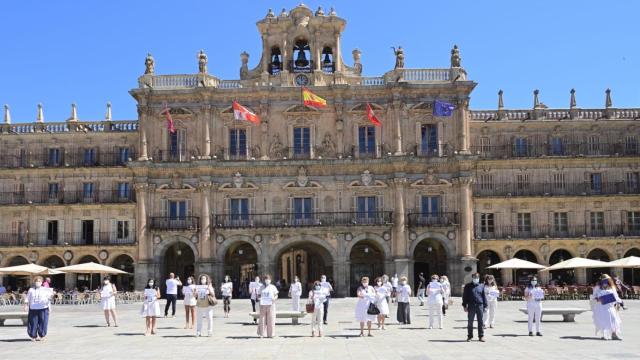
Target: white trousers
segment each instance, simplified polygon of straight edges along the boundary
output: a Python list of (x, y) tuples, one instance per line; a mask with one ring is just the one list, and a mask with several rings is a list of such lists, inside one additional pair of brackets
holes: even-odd
[(437, 325), (439, 328), (443, 328), (442, 303), (428, 303), (429, 317), (429, 327), (433, 327), (434, 320), (437, 318)]
[(484, 326), (494, 326), (495, 324), (495, 316), (497, 308), (498, 301), (496, 300), (494, 301), (488, 301), (488, 306), (487, 310), (485, 310), (483, 318), (484, 318)]
[(300, 311), (300, 296), (298, 295), (292, 295), (292, 311)]
[(531, 301), (527, 301), (528, 323), (528, 331), (532, 333), (534, 317), (535, 317), (536, 332), (540, 332), (541, 314), (542, 311), (541, 302)]
[(315, 332), (316, 330), (320, 333), (322, 333), (323, 327), (323, 318), (324, 308), (321, 303), (321, 305), (314, 308), (314, 313), (313, 311), (311, 322), (312, 332)]
[(209, 306), (207, 307), (196, 307), (196, 321), (197, 333), (201, 335), (202, 329), (203, 317), (207, 317), (208, 323), (208, 335), (211, 335), (213, 330), (213, 307)]

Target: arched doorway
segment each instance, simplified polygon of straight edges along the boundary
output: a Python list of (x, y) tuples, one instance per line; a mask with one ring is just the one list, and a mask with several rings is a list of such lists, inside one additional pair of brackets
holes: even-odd
[[(594, 284), (602, 274), (610, 274), (610, 268), (595, 268), (591, 269), (587, 269), (587, 282), (590, 284)], [(610, 258), (608, 254), (602, 249), (596, 248), (589, 252), (587, 256), (588, 259), (598, 260), (600, 261), (609, 262)]]
[(248, 298), (248, 284), (254, 279), (257, 274), (257, 253), (254, 247), (248, 242), (241, 241), (230, 245), (226, 252), (224, 259), (224, 274), (230, 276), (233, 282), (234, 287), (233, 296), (237, 298)]
[(414, 283), (417, 288), (418, 281), (418, 275), (422, 272), (427, 280), (429, 279), (432, 274), (447, 275), (447, 252), (443, 245), (439, 241), (432, 239), (425, 239), (418, 244), (414, 250)]
[[(517, 269), (515, 272), (515, 276), (516, 284), (521, 285), (526, 285), (531, 277), (537, 274), (537, 271), (534, 269)], [(520, 250), (514, 254), (514, 258), (516, 258), (536, 263), (538, 263), (537, 256), (532, 252), (528, 250)]]
[[(24, 289), (30, 287), (30, 278), (27, 276), (21, 276), (8, 275), (6, 278), (6, 286), (9, 287), (13, 291), (20, 289)], [(24, 265), (29, 264), (29, 261), (25, 258), (21, 256), (16, 256), (11, 259), (7, 265), (7, 267), (14, 266)]]
[[(168, 248), (166, 250), (164, 254), (164, 266), (163, 270), (156, 281), (160, 283), (163, 294), (165, 290), (165, 279), (168, 278), (169, 273), (174, 273), (176, 277), (179, 277), (181, 281), (185, 281), (190, 276), (196, 277), (195, 270), (195, 254), (190, 246), (183, 242), (180, 241), (173, 244)], [(215, 281), (217, 279), (211, 279)]]
[(384, 271), (384, 252), (375, 242), (368, 240), (362, 240), (355, 244), (351, 249), (349, 257), (350, 261), (350, 296), (356, 296), (358, 286), (360, 285), (361, 278), (365, 276), (369, 277), (371, 285), (374, 285), (374, 279), (379, 276), (383, 275)]
[(331, 255), (327, 249), (317, 244), (310, 242), (300, 242), (289, 246), (282, 250), (279, 255), (274, 258), (277, 259), (275, 279), (281, 283), (280, 291), (288, 290), (289, 285), (294, 277), (298, 276), (303, 288), (303, 294), (310, 289), (314, 281), (319, 280), (322, 274), (327, 275), (327, 280), (333, 284), (335, 289), (332, 266), (333, 260)]
[[(94, 290), (98, 289), (101, 285), (101, 274), (77, 274), (76, 286), (80, 290), (85, 288), (90, 290)], [(88, 262), (100, 263), (98, 259), (91, 255), (87, 255), (78, 260), (77, 264), (90, 263)]]
[[(575, 284), (575, 277), (573, 269), (567, 269), (561, 270), (550, 271), (550, 282), (554, 283), (558, 286), (571, 285)], [(553, 265), (566, 260), (573, 258), (573, 256), (566, 250), (562, 249), (558, 249), (551, 254), (549, 258), (549, 265)]]
[(496, 264), (500, 262), (500, 259), (497, 253), (491, 250), (484, 250), (478, 254), (477, 271), (481, 274), (481, 278), (488, 274), (493, 275), (498, 285), (502, 285), (502, 273), (500, 269), (488, 269), (488, 267)]
[[(43, 261), (42, 265), (51, 269), (54, 269), (66, 266), (64, 262), (59, 256), (53, 255), (47, 258)], [(50, 287), (61, 290), (65, 290), (65, 274), (59, 274), (55, 275), (46, 276), (51, 279)]]
[[(623, 269), (624, 276), (624, 280), (625, 284), (629, 285), (636, 286), (640, 285), (640, 268), (631, 269), (630, 267)], [(625, 253), (624, 257), (635, 256), (640, 258), (640, 249), (636, 248), (633, 248)]]
[(129, 274), (119, 274), (115, 276), (112, 276), (112, 280), (116, 286), (119, 291), (133, 291), (134, 287), (134, 272), (135, 270), (134, 261), (129, 255), (123, 254), (115, 258), (111, 266), (117, 269), (127, 272)]

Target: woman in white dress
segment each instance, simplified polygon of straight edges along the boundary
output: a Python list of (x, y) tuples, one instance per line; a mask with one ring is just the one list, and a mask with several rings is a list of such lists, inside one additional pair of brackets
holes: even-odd
[(109, 277), (105, 277), (103, 280), (103, 286), (100, 293), (101, 304), (104, 314), (105, 319), (108, 327), (111, 326), (110, 319), (110, 315), (113, 320), (114, 326), (118, 327), (117, 321), (116, 306), (116, 296), (117, 290), (115, 284), (111, 284)]
[(621, 320), (618, 313), (618, 309), (622, 301), (617, 294), (617, 290), (613, 281), (607, 274), (603, 274), (599, 283), (599, 288), (594, 291), (594, 298), (596, 301), (593, 308), (593, 314), (594, 324), (596, 328), (596, 335), (600, 335), (602, 339), (608, 340), (610, 339), (617, 340), (621, 340)]
[(155, 335), (156, 331), (157, 317), (161, 316), (160, 303), (159, 305), (160, 292), (159, 288), (155, 283), (154, 279), (149, 279), (147, 285), (144, 290), (144, 299), (142, 312), (142, 316), (144, 316), (146, 321), (146, 327), (145, 336), (151, 335)]
[(364, 336), (364, 323), (367, 323), (368, 332), (368, 336), (372, 338), (371, 329), (371, 323), (376, 319), (376, 315), (370, 315), (367, 311), (371, 303), (375, 303), (376, 299), (376, 293), (373, 287), (369, 286), (369, 278), (364, 276), (361, 280), (361, 286), (358, 288), (357, 293), (358, 300), (356, 306), (355, 313), (356, 319), (360, 324), (360, 337)]
[(379, 277), (375, 279), (376, 283), (375, 289), (376, 293), (375, 303), (377, 307), (380, 312), (377, 316), (378, 324), (377, 323), (378, 328), (384, 330), (385, 320), (389, 313), (389, 307), (387, 298), (390, 296), (390, 290), (385, 284), (382, 278)]
[(233, 288), (233, 284), (229, 275), (226, 275), (224, 281), (224, 282), (221, 286), (221, 291), (223, 299), (224, 308), (224, 312), (225, 318), (228, 318), (230, 310), (230, 303), (232, 296)]
[(315, 330), (317, 330), (320, 338), (322, 337), (323, 321), (323, 315), (324, 309), (323, 305), (326, 300), (327, 293), (323, 291), (321, 285), (319, 281), (315, 281), (313, 288), (309, 293), (308, 302), (314, 304), (314, 311), (312, 315), (311, 325), (312, 333), (311, 337), (315, 337)]
[(300, 300), (302, 292), (302, 287), (298, 277), (299, 276), (295, 276), (294, 281), (290, 286), (289, 289), (289, 295), (292, 300), (292, 310), (295, 311), (300, 311)]
[(193, 276), (189, 276), (186, 282), (187, 286), (183, 286), (182, 291), (184, 298), (184, 304), (186, 317), (186, 321), (184, 329), (193, 329), (195, 324), (196, 310), (196, 304), (197, 302), (195, 294), (196, 288), (195, 284), (195, 280)]
[(499, 291), (495, 282), (495, 279), (493, 275), (485, 275), (484, 288), (485, 295), (487, 299), (488, 305), (487, 309), (484, 312), (484, 318), (483, 316), (484, 324), (484, 328), (488, 327), (493, 328), (495, 324), (495, 316), (497, 309)]
[[(207, 331), (208, 336), (212, 336), (213, 326), (213, 307), (218, 300), (215, 297), (215, 292), (209, 276), (205, 274), (199, 276), (200, 284), (196, 286), (196, 336), (199, 337), (202, 333), (202, 325), (203, 321), (202, 318), (206, 316), (208, 321), (207, 327), (208, 333)], [(210, 296), (214, 303), (214, 304), (209, 302)]]
[(440, 282), (437, 274), (433, 274), (429, 283), (426, 287), (427, 303), (429, 311), (429, 329), (432, 329), (434, 325), (434, 320), (437, 320), (437, 325), (439, 329), (443, 329), (443, 322), (442, 309), (444, 301), (444, 290)]
[(524, 293), (527, 304), (528, 322), (528, 326), (529, 336), (533, 336), (533, 323), (535, 320), (536, 328), (536, 336), (542, 336), (540, 331), (542, 308), (541, 304), (544, 297), (544, 292), (540, 286), (539, 286), (537, 277), (533, 276), (530, 280), (529, 285), (525, 288)]
[(442, 275), (441, 277), (440, 275), (440, 282), (444, 291), (443, 302), (442, 311), (442, 315), (446, 317), (446, 311), (448, 308), (451, 295), (451, 286), (447, 276), (446, 275)]

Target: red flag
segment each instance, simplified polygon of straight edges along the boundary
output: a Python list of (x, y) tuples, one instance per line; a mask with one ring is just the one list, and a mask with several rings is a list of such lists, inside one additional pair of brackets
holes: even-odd
[(369, 120), (370, 121), (376, 126), (378, 127), (381, 126), (381, 123), (376, 116), (369, 103), (367, 103), (367, 116)]
[(253, 122), (253, 123), (258, 124), (260, 123), (260, 119), (258, 115), (257, 115), (238, 103), (237, 101), (233, 101), (233, 105), (234, 117), (237, 120), (241, 120)]
[(170, 115), (169, 110), (169, 109), (166, 102), (164, 104), (164, 108), (163, 112), (165, 113), (167, 121), (167, 127), (170, 133), (175, 133), (176, 131), (176, 127), (175, 129), (174, 123)]

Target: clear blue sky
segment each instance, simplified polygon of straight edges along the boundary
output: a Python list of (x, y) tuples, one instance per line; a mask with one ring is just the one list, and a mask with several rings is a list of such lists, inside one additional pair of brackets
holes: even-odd
[[(576, 87), (578, 107), (604, 107), (604, 89), (611, 87), (614, 107), (640, 107), (640, 28), (638, 24), (640, 1), (560, 1), (556, 0), (522, 1), (426, 1), (357, 1), (333, 0), (329, 2), (305, 1), (310, 8), (334, 6), (347, 23), (342, 42), (345, 62), (352, 64), (351, 50), (357, 47), (361, 50), (364, 73), (370, 76), (380, 75), (394, 66), (391, 46), (403, 45), (407, 68), (448, 67), (450, 49), (455, 42), (460, 47), (463, 64), (471, 79), (479, 83), (472, 95), (471, 107), (475, 109), (496, 108), (498, 88), (504, 89), (506, 108), (531, 108), (532, 89), (539, 88), (541, 101), (551, 107), (568, 107), (570, 88)], [(299, 1), (218, 1), (170, 0), (48, 1), (22, 0), (1, 2), (0, 15), (0, 104), (10, 104), (14, 122), (35, 121), (37, 102), (44, 103), (45, 121), (61, 121), (69, 117), (70, 103), (77, 102), (80, 119), (88, 120), (103, 119), (107, 100), (112, 101), (114, 119), (136, 119), (135, 103), (128, 93), (144, 70), (144, 57), (148, 51), (156, 58), (156, 73), (193, 73), (197, 71), (196, 53), (203, 48), (209, 56), (209, 72), (223, 79), (237, 79), (240, 63), (239, 55), (244, 49), (251, 54), (250, 68), (259, 60), (261, 45), (255, 22), (264, 17), (270, 6), (277, 14), (283, 6), (290, 10)]]

